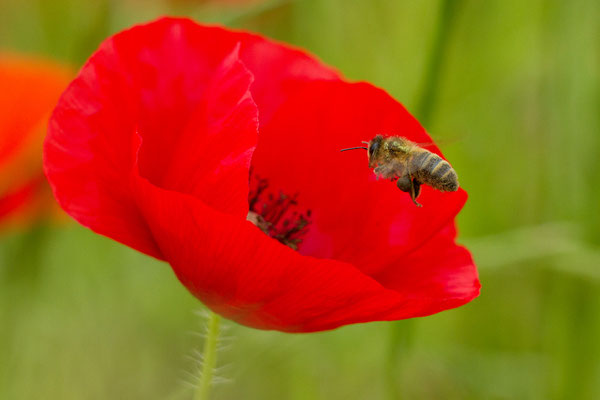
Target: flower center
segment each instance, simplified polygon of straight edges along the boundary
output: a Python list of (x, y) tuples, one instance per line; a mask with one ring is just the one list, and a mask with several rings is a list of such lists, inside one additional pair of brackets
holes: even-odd
[(247, 219), (258, 227), (266, 234), (274, 239), (291, 248), (297, 250), (302, 240), (303, 236), (307, 233), (311, 215), (311, 210), (302, 211), (298, 206), (297, 200), (298, 194), (290, 195), (285, 193), (281, 190), (276, 194), (269, 190), (269, 184), (267, 179), (263, 179), (251, 173), (250, 184), (251, 189), (249, 193), (249, 211)]

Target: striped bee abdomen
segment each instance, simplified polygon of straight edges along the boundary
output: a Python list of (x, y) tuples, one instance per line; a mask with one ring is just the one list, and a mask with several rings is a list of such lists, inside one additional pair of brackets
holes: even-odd
[(423, 148), (409, 160), (409, 168), (412, 176), (422, 183), (429, 185), (438, 190), (443, 191), (457, 191), (459, 186), (457, 175), (451, 165), (436, 154), (424, 149)]

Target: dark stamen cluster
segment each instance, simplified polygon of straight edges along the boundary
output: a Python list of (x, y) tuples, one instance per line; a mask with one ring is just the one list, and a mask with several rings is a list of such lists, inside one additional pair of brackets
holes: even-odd
[[(267, 193), (268, 185), (268, 180), (251, 175), (251, 186), (255, 187), (249, 192), (249, 205), (250, 213), (257, 214), (249, 219), (271, 237), (293, 249), (297, 250), (302, 238), (308, 230), (308, 225), (310, 224), (311, 210), (305, 212), (301, 212), (294, 210), (298, 205), (297, 199), (298, 195), (297, 193), (291, 196), (286, 194), (281, 191), (276, 195), (272, 193)], [(256, 184), (252, 186), (252, 180), (256, 180)]]

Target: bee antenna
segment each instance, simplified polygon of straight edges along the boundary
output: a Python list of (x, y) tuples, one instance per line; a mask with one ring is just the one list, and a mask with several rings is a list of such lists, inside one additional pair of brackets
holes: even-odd
[(368, 148), (366, 147), (354, 147), (352, 148), (348, 148), (339, 150), (341, 151), (341, 152), (349, 150), (359, 149), (363, 149), (368, 150)]

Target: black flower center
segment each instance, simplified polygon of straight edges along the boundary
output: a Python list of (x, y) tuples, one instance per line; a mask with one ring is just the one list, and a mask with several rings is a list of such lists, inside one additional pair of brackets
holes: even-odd
[(308, 229), (308, 225), (310, 224), (311, 210), (301, 210), (297, 203), (298, 193), (291, 195), (287, 194), (280, 190), (276, 192), (269, 190), (269, 183), (267, 179), (263, 179), (251, 173), (250, 178), (249, 207), (249, 211), (247, 219), (253, 223), (269, 236), (296, 251)]

